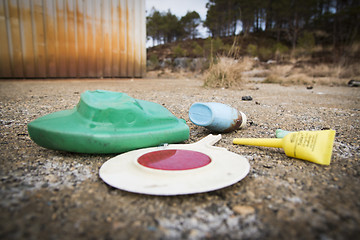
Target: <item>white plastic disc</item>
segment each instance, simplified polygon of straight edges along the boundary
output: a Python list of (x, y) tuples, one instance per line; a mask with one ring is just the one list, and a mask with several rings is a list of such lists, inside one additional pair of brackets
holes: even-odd
[[(235, 183), (241, 180), (248, 174), (250, 167), (248, 160), (242, 156), (225, 150), (227, 149), (211, 146), (221, 139), (221, 135), (209, 135), (198, 142), (191, 144), (172, 144), (165, 146), (150, 148), (136, 150), (119, 155), (109, 160), (102, 165), (99, 172), (101, 179), (111, 186), (120, 189), (131, 192), (154, 195), (177, 195), (198, 193), (211, 191), (226, 187)], [(138, 159), (146, 159), (147, 155), (154, 155), (153, 152), (158, 152), (158, 155), (168, 155), (175, 151), (163, 151), (165, 150), (185, 150), (189, 151), (189, 162), (194, 152), (201, 157), (208, 156), (210, 162), (203, 163), (199, 166), (191, 166), (187, 169), (183, 170), (165, 170), (155, 167), (151, 168)], [(186, 151), (179, 151), (182, 153), (186, 155)]]

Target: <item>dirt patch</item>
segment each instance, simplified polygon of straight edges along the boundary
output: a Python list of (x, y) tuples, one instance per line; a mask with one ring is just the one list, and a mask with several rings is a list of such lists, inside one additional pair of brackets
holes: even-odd
[[(303, 86), (281, 86), (277, 84), (255, 84), (240, 90), (203, 88), (201, 80), (188, 79), (96, 80), (68, 81), (0, 81), (0, 103), (1, 165), (0, 236), (4, 239), (205, 239), (295, 239), (356, 239), (360, 233), (360, 177), (359, 155), (360, 135), (360, 88), (316, 86), (310, 90)], [(241, 181), (227, 188), (207, 193), (168, 197), (157, 197), (130, 193), (109, 187), (98, 176), (99, 167), (114, 155), (100, 155), (78, 154), (48, 150), (36, 145), (28, 136), (27, 127), (29, 122), (45, 114), (74, 107), (83, 91), (98, 89), (124, 92), (133, 97), (161, 104), (177, 116), (186, 120), (190, 128), (190, 139), (185, 143), (192, 143), (208, 135), (210, 131), (189, 122), (188, 111), (192, 103), (212, 101), (228, 104), (245, 113), (249, 121), (245, 129), (225, 134), (217, 145), (244, 156), (249, 159), (251, 166), (250, 174)], [(331, 128), (337, 131), (336, 135), (331, 166), (323, 166), (286, 157), (282, 150), (257, 147), (233, 146), (232, 139), (236, 137), (275, 137), (276, 128), (291, 130), (318, 130)], [(253, 101), (241, 101), (241, 96), (252, 96)]]

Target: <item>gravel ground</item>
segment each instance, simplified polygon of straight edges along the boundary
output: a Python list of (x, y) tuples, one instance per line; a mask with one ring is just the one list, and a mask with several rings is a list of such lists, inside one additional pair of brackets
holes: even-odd
[[(360, 126), (360, 88), (315, 86), (311, 91), (302, 86), (282, 86), (274, 84), (256, 84), (246, 86), (243, 90), (207, 89), (201, 87), (202, 81), (191, 79), (154, 79), (114, 80), (104, 80), (0, 81), (1, 170), (0, 233), (0, 239), (323, 239), (359, 239), (360, 229), (360, 168), (359, 164)], [(36, 145), (28, 136), (27, 124), (38, 117), (56, 111), (73, 108), (77, 103), (82, 92), (97, 89), (124, 92), (135, 98), (156, 102), (163, 105), (177, 116), (186, 120), (190, 128), (190, 139), (184, 143), (192, 143), (210, 134), (207, 129), (193, 125), (188, 119), (188, 110), (193, 102), (212, 101), (228, 104), (245, 113), (249, 120), (246, 128), (222, 135), (222, 139), (216, 145), (244, 156), (250, 161), (251, 169), (247, 177), (232, 186), (212, 192), (190, 195), (165, 197), (136, 194), (118, 190), (107, 185), (98, 177), (98, 170), (103, 163), (116, 155), (100, 155), (78, 154), (49, 150)], [(281, 149), (232, 145), (233, 137), (275, 137), (276, 128), (291, 130), (308, 130), (335, 129), (336, 135), (331, 166), (325, 166), (286, 157)], [(252, 96), (253, 101), (242, 101), (241, 96)]]

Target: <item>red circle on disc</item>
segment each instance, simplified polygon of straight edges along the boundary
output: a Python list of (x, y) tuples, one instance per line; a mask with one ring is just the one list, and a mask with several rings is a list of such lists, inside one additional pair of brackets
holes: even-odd
[(148, 167), (153, 169), (166, 170), (188, 170), (202, 167), (207, 165), (211, 162), (211, 158), (205, 154), (199, 152), (188, 150), (183, 150), (175, 149), (173, 150), (162, 150), (150, 152), (143, 155), (138, 158), (137, 162), (143, 166)]

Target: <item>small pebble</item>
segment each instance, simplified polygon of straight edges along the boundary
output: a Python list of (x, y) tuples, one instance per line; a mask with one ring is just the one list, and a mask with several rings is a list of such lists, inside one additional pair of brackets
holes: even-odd
[(237, 205), (233, 207), (233, 211), (238, 214), (245, 216), (248, 215), (253, 214), (255, 213), (255, 209), (253, 207), (244, 205)]
[(250, 101), (254, 99), (250, 96), (242, 96), (242, 100), (245, 101)]

